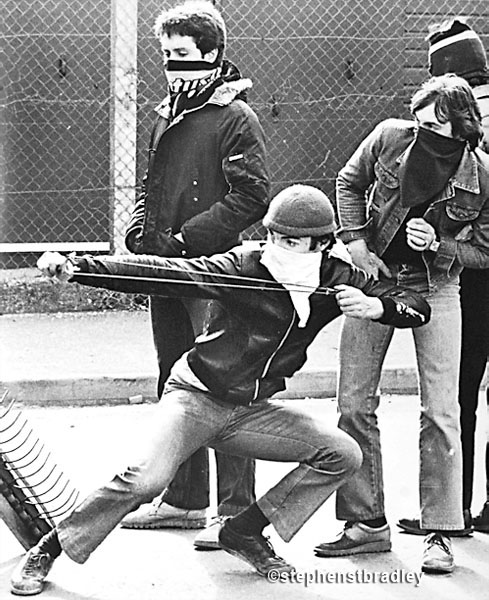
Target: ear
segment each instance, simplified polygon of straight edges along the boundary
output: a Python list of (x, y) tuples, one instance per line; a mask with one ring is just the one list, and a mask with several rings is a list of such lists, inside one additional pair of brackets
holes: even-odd
[(217, 48), (210, 51), (203, 55), (203, 60), (207, 62), (213, 63), (217, 58), (218, 54), (218, 50)]

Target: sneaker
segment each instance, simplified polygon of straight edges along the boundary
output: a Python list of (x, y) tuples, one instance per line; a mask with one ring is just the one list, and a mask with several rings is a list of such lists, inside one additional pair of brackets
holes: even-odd
[(211, 520), (207, 527), (197, 534), (193, 543), (195, 548), (199, 550), (220, 550), (221, 548), (218, 537), (219, 531), (229, 517), (221, 516), (214, 516)]
[(425, 545), (422, 562), (422, 571), (428, 573), (451, 573), (454, 569), (454, 559), (451, 545), (451, 541), (449, 537), (436, 532), (432, 532), (427, 535), (425, 539)]
[(137, 529), (155, 529), (166, 528), (197, 529), (204, 528), (206, 524), (206, 510), (189, 510), (175, 507), (164, 502), (158, 497), (153, 503), (140, 506), (137, 510), (126, 516), (121, 523), (122, 528)]
[(245, 535), (235, 532), (225, 523), (221, 528), (218, 535), (221, 548), (230, 554), (248, 563), (262, 576), (267, 577), (271, 572), (282, 573), (290, 573), (295, 572), (295, 568), (289, 564), (282, 558), (276, 555), (274, 550), (269, 540), (260, 534), (256, 535)]
[[(423, 535), (425, 536), (431, 531), (421, 528), (419, 519), (400, 519), (397, 524), (398, 527), (402, 529), (406, 533), (416, 535)], [(464, 520), (464, 528), (456, 530), (447, 530), (447, 534), (453, 537), (461, 537), (470, 536), (473, 531), (472, 518), (469, 510), (465, 509), (463, 512)], [(489, 511), (488, 513), (488, 520), (489, 518)]]
[(489, 533), (489, 501), (486, 501), (479, 515), (473, 518), (473, 529), (478, 532)]
[(17, 565), (12, 574), (11, 579), (11, 590), (12, 594), (25, 596), (38, 594), (43, 591), (45, 580), (55, 560), (47, 553), (40, 552), (36, 545), (28, 551)]
[(320, 544), (314, 548), (316, 556), (325, 557), (345, 556), (363, 553), (368, 553), (387, 552), (391, 550), (390, 533), (390, 528), (387, 524), (381, 527), (373, 528), (359, 522), (355, 523), (347, 522), (343, 531), (339, 539), (333, 542)]

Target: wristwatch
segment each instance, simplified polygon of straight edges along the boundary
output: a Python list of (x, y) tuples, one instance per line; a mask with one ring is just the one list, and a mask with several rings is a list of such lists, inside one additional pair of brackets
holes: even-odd
[(440, 241), (435, 237), (434, 239), (428, 248), (429, 251), (436, 252), (438, 251), (440, 245)]

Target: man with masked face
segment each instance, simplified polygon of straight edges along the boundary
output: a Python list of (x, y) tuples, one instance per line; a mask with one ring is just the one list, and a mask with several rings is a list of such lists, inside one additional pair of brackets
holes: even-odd
[(205, 330), (174, 365), (146, 437), (148, 445), (140, 458), (89, 497), (24, 556), (12, 575), (12, 592), (24, 595), (39, 594), (55, 558), (63, 551), (73, 560), (82, 564), (126, 514), (161, 492), (168, 485), (179, 465), (200, 447), (207, 446), (239, 456), (300, 464), (265, 494), (239, 514), (225, 521), (218, 535), (221, 548), (252, 565), (261, 576), (287, 575), (295, 569), (276, 553), (261, 531), (271, 523), (282, 539), (288, 542), (331, 494), (349, 478), (362, 462), (358, 444), (347, 434), (300, 409), (271, 401), (270, 396), (285, 388), (285, 380), (305, 364), (307, 348), (325, 325), (342, 314), (401, 327), (416, 327), (428, 323), (431, 308), (418, 293), (389, 283), (378, 282), (331, 251), (336, 225), (332, 205), (321, 191), (311, 186), (295, 185), (280, 192), (273, 200), (263, 221), (269, 232), (263, 249), (234, 248), (227, 253), (192, 259), (126, 255), (104, 258), (83, 257), (73, 261), (55, 253), (48, 253), (37, 263), (44, 273), (67, 280), (120, 291), (215, 299)]
[[(136, 203), (126, 237), (127, 248), (132, 252), (171, 257), (208, 255), (226, 250), (239, 243), (239, 233), (263, 217), (268, 203), (269, 186), (265, 153), (264, 134), (255, 114), (243, 100), (252, 82), (241, 78), (238, 69), (225, 59), (226, 29), (221, 15), (210, 2), (187, 2), (161, 13), (156, 20), (155, 33), (161, 48), (169, 94), (156, 109), (157, 118), (150, 140), (149, 161), (141, 195)], [(205, 526), (209, 495), (208, 451), (203, 447), (182, 466), (166, 493), (127, 518), (122, 525), (129, 528), (199, 528)], [(208, 302), (200, 299), (152, 297), (150, 303), (151, 321), (159, 368), (158, 397), (176, 359), (192, 345), (195, 337), (202, 329)], [(254, 500), (254, 463), (249, 460), (217, 453), (218, 516), (195, 540), (196, 548), (217, 549), (217, 528), (225, 517), (235, 514)]]
[[(477, 147), (481, 136), (480, 112), (468, 82), (454, 74), (431, 78), (413, 96), (410, 107), (414, 121), (390, 119), (379, 124), (357, 149), (337, 178), (337, 198), (341, 239), (346, 242), (354, 263), (382, 281), (407, 285), (423, 294), (433, 308), (430, 325), (414, 331), (421, 400), (420, 445), (420, 483), (421, 527), (427, 531), (422, 567), (426, 572), (451, 572), (455, 566), (448, 531), (463, 529), (459, 406), (457, 398), (460, 352), (460, 322), (459, 275), (464, 267), (489, 267), (489, 158)], [(339, 391), (340, 427), (354, 437), (362, 448), (364, 459), (360, 471), (337, 493), (337, 518), (347, 522), (339, 540), (316, 547), (317, 555), (327, 557), (391, 550), (390, 531), (385, 517), (380, 440), (376, 412), (379, 402), (378, 388), (383, 361), (393, 334), (392, 328), (378, 323), (346, 319), (341, 335)]]
[[(461, 414), (462, 467), (463, 477), (463, 504), (464, 526), (462, 530), (451, 532), (452, 536), (468, 536), (474, 531), (489, 533), (489, 443), (486, 447), (486, 500), (479, 515), (472, 518), (471, 511), (473, 491), (476, 416), (481, 384), (484, 375), (489, 354), (489, 269), (477, 269), (465, 268), (460, 275), (460, 293), (462, 317), (462, 346), (460, 364), (459, 399)], [(456, 18), (447, 20), (430, 28), (429, 40), (429, 73), (435, 76), (451, 72), (465, 78), (471, 87), (481, 112), (483, 135), (480, 145), (485, 152), (489, 154), (489, 70), (486, 53), (481, 38), (463, 19)], [(427, 533), (420, 527), (419, 518), (402, 518), (398, 523), (399, 527), (408, 533), (420, 535)], [(487, 400), (489, 404), (489, 388), (486, 388)]]

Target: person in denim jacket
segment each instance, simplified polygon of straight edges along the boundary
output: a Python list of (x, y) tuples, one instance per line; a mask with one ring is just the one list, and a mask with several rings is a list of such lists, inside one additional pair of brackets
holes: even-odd
[[(458, 391), (461, 322), (459, 292), (459, 275), (464, 267), (481, 268), (489, 266), (489, 158), (477, 147), (482, 134), (479, 109), (468, 82), (450, 73), (425, 82), (413, 96), (410, 108), (415, 120), (389, 119), (379, 124), (357, 149), (337, 177), (337, 205), (340, 224), (339, 236), (346, 244), (354, 263), (380, 279), (393, 281), (421, 292), (432, 306), (432, 319), (429, 325), (413, 332), (417, 358), (421, 405), (420, 440), (420, 484), (421, 526), (427, 531), (422, 567), (427, 572), (451, 572), (455, 566), (448, 531), (463, 528), (460, 426)], [(393, 334), (392, 327), (346, 318), (341, 334), (339, 390), (340, 427), (360, 443), (364, 457), (361, 469), (337, 494), (337, 518), (347, 522), (343, 534), (336, 542), (320, 544), (316, 549), (318, 556), (334, 556), (391, 550), (390, 530), (385, 517), (380, 437), (376, 414), (380, 399), (378, 389), (383, 361)]]
[[(459, 397), (461, 424), (464, 528), (450, 533), (458, 537), (471, 535), (473, 531), (489, 533), (489, 443), (486, 444), (485, 472), (486, 480), (486, 500), (479, 514), (473, 518), (471, 512), (473, 500), (476, 419), (479, 400), (479, 394), (489, 355), (489, 269), (464, 268), (460, 277), (460, 294), (462, 318), (462, 346), (460, 364)], [(466, 79), (471, 87), (480, 109), (484, 136), (479, 146), (489, 154), (489, 69), (486, 52), (480, 36), (461, 18), (454, 18), (430, 27), (429, 41), (429, 73), (435, 76), (452, 72)], [(417, 535), (427, 534), (420, 526), (419, 518), (401, 518), (397, 525), (405, 532)], [(489, 387), (487, 387), (485, 400), (489, 403)]]

